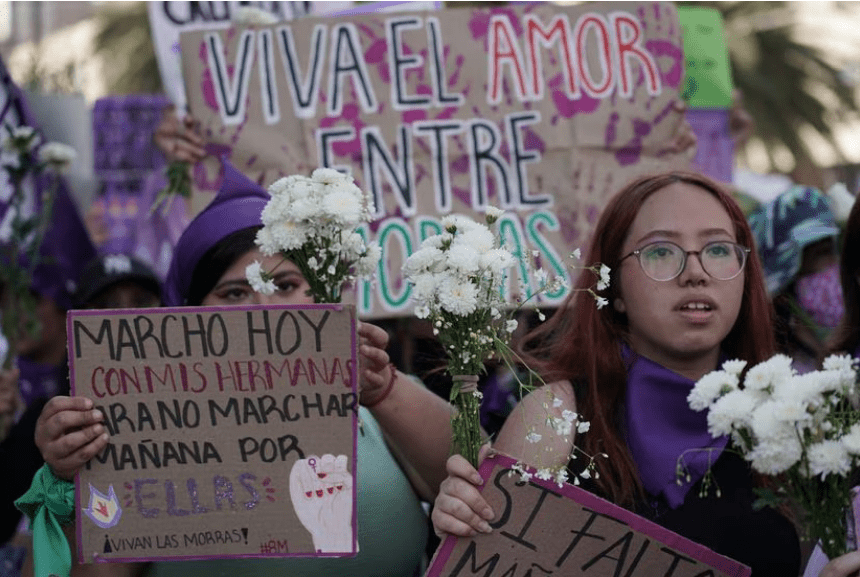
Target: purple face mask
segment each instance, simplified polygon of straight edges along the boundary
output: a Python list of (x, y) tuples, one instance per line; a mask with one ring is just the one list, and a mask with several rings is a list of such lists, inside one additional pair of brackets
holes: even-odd
[(844, 306), (838, 264), (834, 264), (822, 271), (799, 278), (796, 282), (795, 290), (799, 306), (809, 314), (816, 323), (822, 327), (835, 328), (844, 314)]

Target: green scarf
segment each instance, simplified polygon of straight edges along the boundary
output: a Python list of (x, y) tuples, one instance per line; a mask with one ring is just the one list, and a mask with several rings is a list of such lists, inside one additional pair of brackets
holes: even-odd
[(29, 517), (33, 536), (34, 577), (47, 577), (52, 576), (69, 577), (72, 565), (72, 558), (68, 542), (62, 528), (74, 522), (74, 483), (57, 478), (46, 463), (35, 475), (28, 491), (14, 502), (16, 507)]

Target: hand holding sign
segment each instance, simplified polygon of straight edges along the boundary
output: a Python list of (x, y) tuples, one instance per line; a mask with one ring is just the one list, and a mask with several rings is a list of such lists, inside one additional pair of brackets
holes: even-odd
[(93, 402), (86, 397), (76, 397), (56, 396), (49, 400), (43, 409), (36, 424), (34, 440), (44, 459), (57, 477), (71, 481), (82, 466), (105, 448), (109, 437), (103, 423), (104, 416), (101, 411), (95, 410)]
[(290, 493), (296, 514), (303, 525), (312, 535), (314, 546), (317, 552), (344, 552), (353, 550), (352, 539), (353, 495), (352, 491), (353, 479), (347, 468), (347, 456), (326, 454), (322, 458), (312, 455), (305, 459), (298, 460), (293, 466), (290, 477)]
[[(471, 537), (479, 533), (491, 533), (492, 529), (488, 522), (493, 520), (494, 512), (482, 495), (481, 490), (483, 480), (477, 470), (462, 455), (454, 454), (447, 460), (446, 467), (449, 477), (442, 482), (431, 516), (436, 533), (442, 539), (449, 534), (462, 537)], [(480, 461), (489, 454), (489, 445), (484, 445), (479, 456)]]

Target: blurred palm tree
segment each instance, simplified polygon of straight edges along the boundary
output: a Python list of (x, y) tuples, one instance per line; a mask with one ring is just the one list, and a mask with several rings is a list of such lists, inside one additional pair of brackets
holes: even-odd
[(95, 17), (99, 28), (94, 41), (94, 51), (107, 62), (114, 64), (104, 67), (108, 94), (155, 93), (162, 93), (162, 85), (151, 34), (146, 2), (101, 3)]
[[(753, 136), (763, 143), (772, 167), (791, 170), (792, 163), (801, 171), (815, 165), (813, 149), (822, 139), (832, 147), (838, 163), (846, 162), (846, 153), (834, 135), (836, 126), (860, 112), (853, 82), (847, 78), (842, 64), (835, 61), (821, 48), (800, 40), (798, 36), (797, 2), (777, 2), (710, 1), (678, 3), (718, 9), (723, 17), (734, 84), (742, 92), (744, 105), (755, 122)], [(843, 3), (836, 2), (827, 7), (844, 13), (845, 18), (856, 18), (857, 11), (849, 11)], [(821, 138), (810, 138), (810, 132), (817, 134)]]

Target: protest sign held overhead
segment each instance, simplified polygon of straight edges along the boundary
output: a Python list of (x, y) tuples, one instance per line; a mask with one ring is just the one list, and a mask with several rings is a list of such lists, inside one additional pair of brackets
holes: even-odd
[(308, 555), (339, 556), (355, 554), (355, 461), (357, 345), (355, 307), (339, 305), (196, 307), (115, 311), (70, 311), (67, 325), (73, 394), (92, 398), (111, 437), (108, 447), (83, 468), (75, 482), (79, 555), (83, 562)]
[[(181, 37), (183, 71), (191, 112), (201, 123), (212, 158), (194, 168), (197, 186), (214, 191), (219, 179), (217, 156), (226, 154), (238, 169), (266, 186), (283, 175), (308, 174), (321, 165), (349, 171), (376, 202), (376, 220), (364, 233), (382, 245), (383, 256), (376, 282), (359, 285), (358, 312), (370, 316), (410, 314), (409, 287), (400, 277), (400, 263), (428, 236), (440, 231), (440, 218), (451, 213), (480, 214), (490, 205), (507, 210), (499, 226), (506, 245), (522, 256), (536, 250), (542, 268), (569, 279), (568, 253), (584, 244), (609, 195), (637, 174), (686, 165), (688, 160), (663, 149), (684, 121), (677, 107), (683, 71), (680, 24), (672, 3), (598, 3), (566, 7), (536, 3), (507, 7), (356, 15), (339, 18), (308, 18), (284, 24), (183, 33)], [(557, 304), (567, 295), (565, 289), (540, 295), (544, 303)], [(517, 274), (533, 287), (535, 282), (522, 268)], [(512, 274), (510, 292), (520, 279)]]

